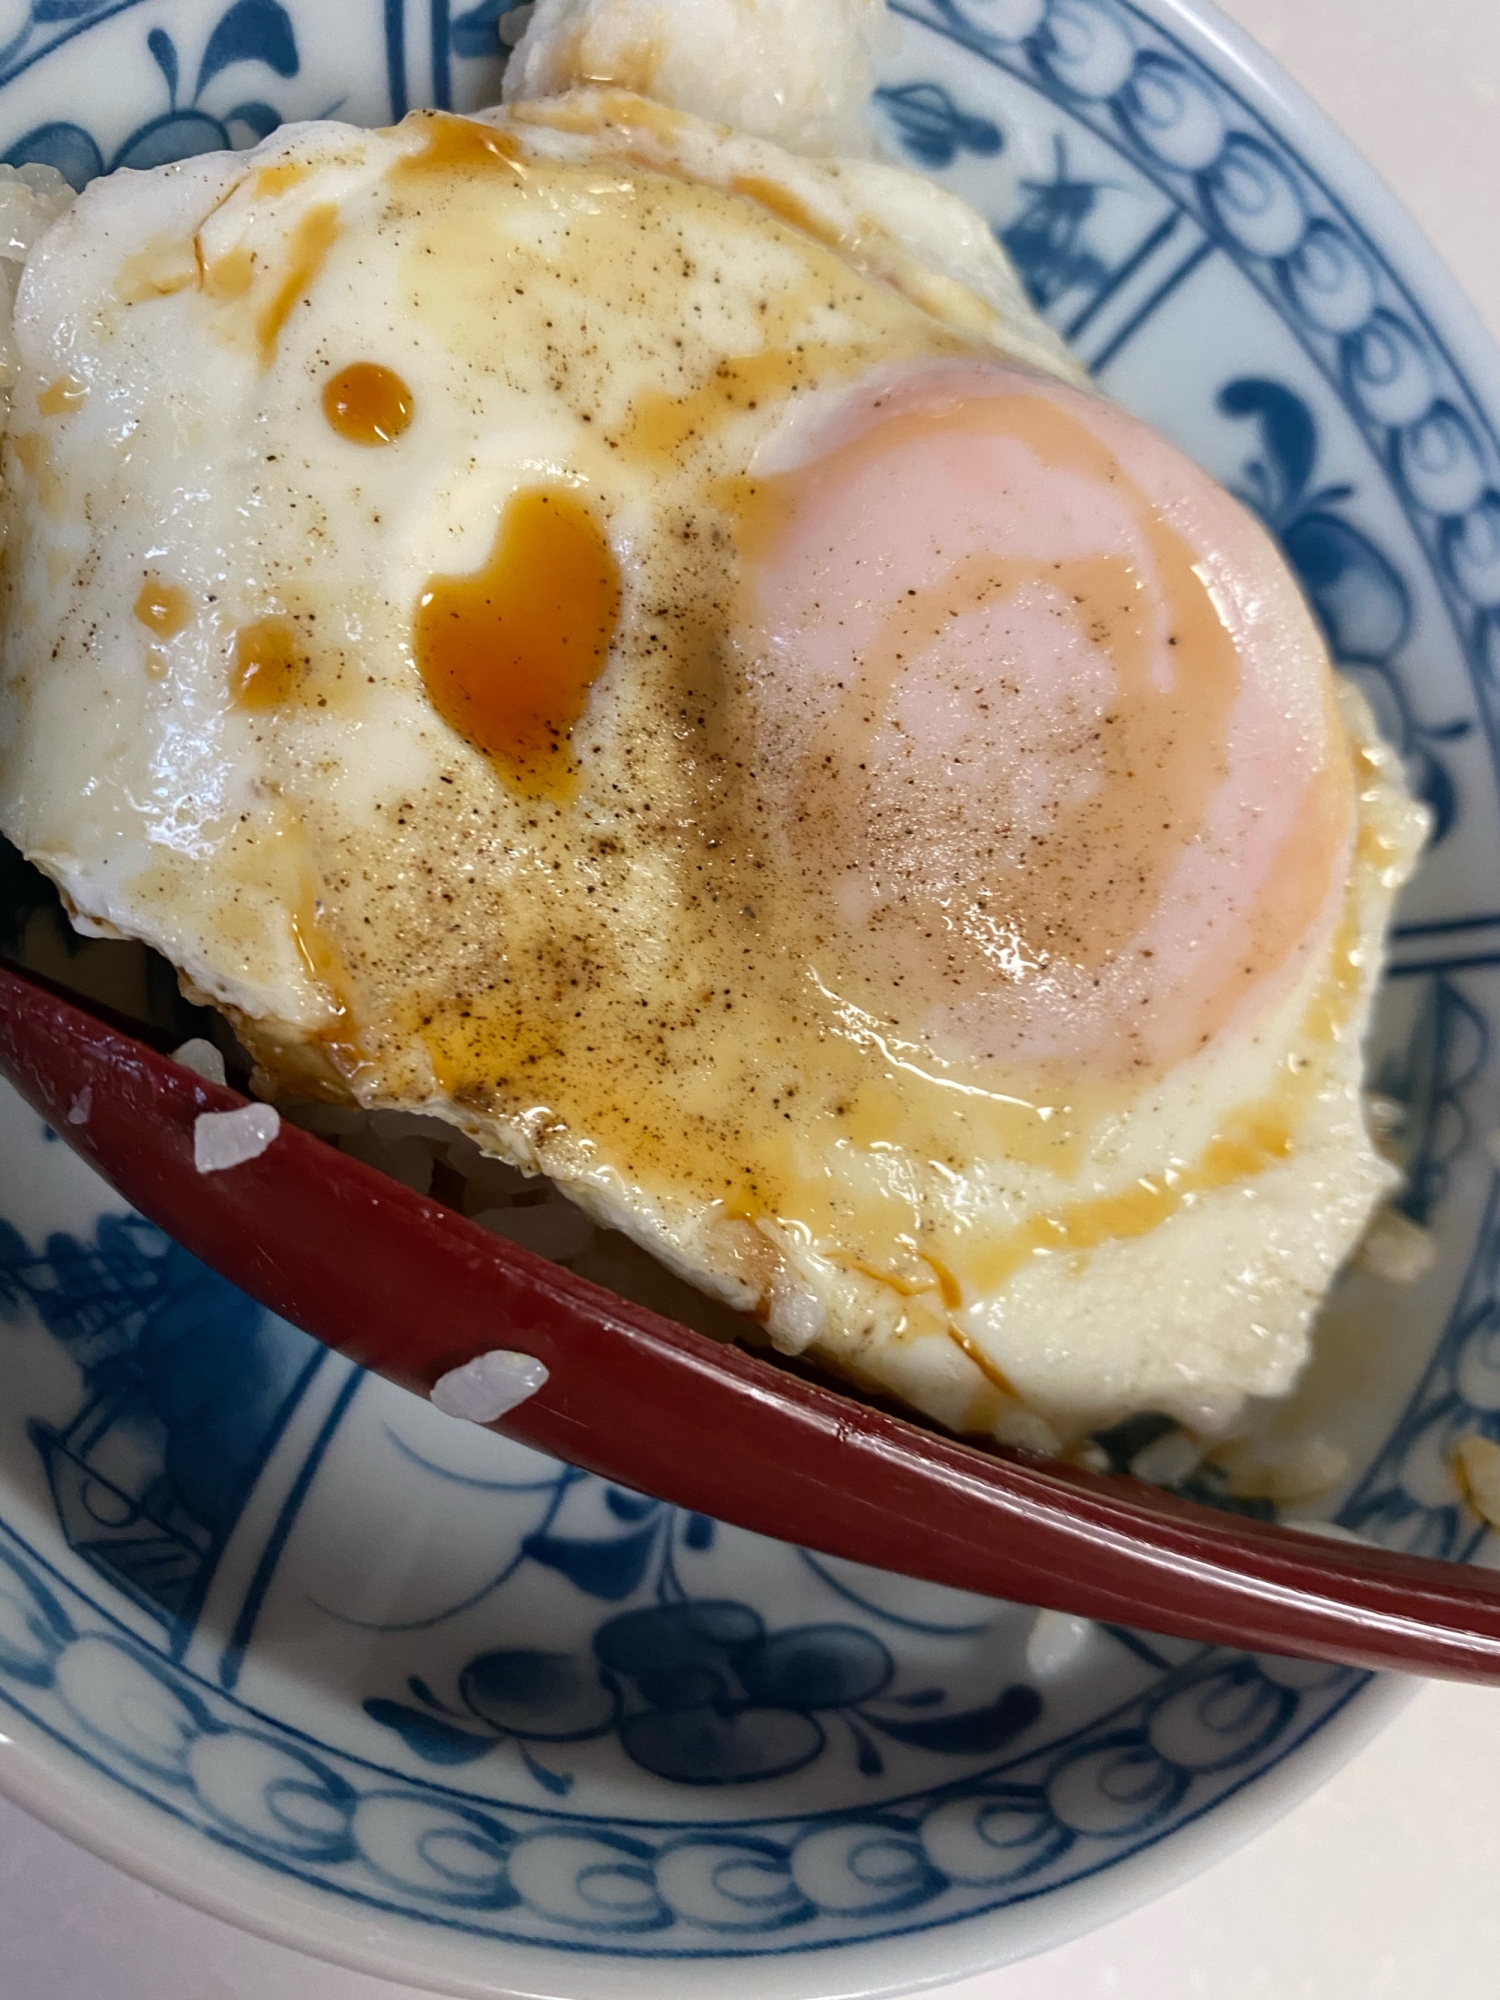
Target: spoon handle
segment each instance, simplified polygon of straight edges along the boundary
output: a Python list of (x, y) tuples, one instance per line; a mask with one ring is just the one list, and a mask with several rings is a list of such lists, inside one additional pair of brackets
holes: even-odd
[(0, 966), (0, 1074), (136, 1208), (232, 1282), (330, 1347), (418, 1393), (473, 1356), (500, 1347), (533, 1353), (550, 1370), (546, 1385), (494, 1428), (608, 1479), (759, 1533), (958, 1588), (1229, 1646), (1482, 1682), (1500, 1682), (1500, 1574), (1331, 1540), (1202, 1508), (1130, 1478), (984, 1450), (933, 1434), (663, 1319), (497, 1237), (288, 1125), (256, 1160), (205, 1176), (194, 1167), (195, 1118), (244, 1103), (23, 976)]

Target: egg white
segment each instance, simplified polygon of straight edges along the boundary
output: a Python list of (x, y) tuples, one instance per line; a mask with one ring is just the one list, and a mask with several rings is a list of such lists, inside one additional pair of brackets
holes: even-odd
[[(16, 307), (19, 376), (6, 453), (0, 824), (59, 883), (80, 926), (146, 939), (235, 1020), (272, 1088), (442, 1114), (771, 1331), (951, 1425), (1049, 1447), (1142, 1407), (1209, 1429), (1294, 1379), (1320, 1295), (1394, 1177), (1364, 1130), (1359, 1052), (1391, 899), (1419, 846), (1423, 822), (1356, 697), (1343, 699), (1358, 775), (1359, 844), (1341, 923), (1253, 1025), (1111, 1105), (1066, 1157), (975, 1156), (940, 1166), (895, 1136), (862, 1148), (807, 1117), (789, 1142), (803, 1183), (835, 1190), (816, 1216), (732, 1189), (733, 1134), (820, 1090), (833, 1052), (914, 1091), (925, 1059), (834, 993), (819, 1001), (755, 907), (715, 911), (722, 839), (759, 839), (715, 818), (736, 746), (707, 720), (723, 665), (704, 636), (729, 619), (722, 532), (705, 497), (784, 433), (790, 409), (818, 410), (864, 377), (988, 353), (1076, 382), (1079, 373), (1028, 307), (980, 219), (919, 179), (871, 162), (809, 162), (614, 90), (490, 113), (511, 161), (467, 178), (402, 179), (433, 138), (423, 118), (378, 135), (327, 123), (284, 129), (259, 149), (96, 182), (31, 255)], [(413, 608), (434, 580), (479, 569), (510, 499), (539, 486), (580, 496), (607, 524), (624, 607), (609, 661), (570, 740), (581, 789), (565, 802), (517, 791), (435, 712), (413, 658)], [(391, 448), (350, 446), (319, 414), (330, 374), (363, 357), (400, 374), (416, 415)], [(1034, 1248), (989, 1288), (972, 1275), (1032, 1222), (1164, 1183), (1185, 1190), (1125, 1232)], [(261, 712), (231, 698), (235, 634), (270, 613), (295, 625), (305, 660), (295, 699)], [(1287, 1156), (1218, 1185), (1191, 1172), (1230, 1115), (1285, 1094), (1295, 1072)], [(952, 1281), (877, 1236), (894, 1203), (941, 1244)], [(191, 609), (180, 629), (154, 636), (134, 609), (150, 577), (170, 579)], [(335, 236), (293, 286), (317, 214), (337, 208)], [(813, 1010), (793, 1021), (764, 998), (796, 989)], [(1335, 1030), (1311, 1032), (1334, 986)], [(749, 363), (775, 349), (764, 394)]]

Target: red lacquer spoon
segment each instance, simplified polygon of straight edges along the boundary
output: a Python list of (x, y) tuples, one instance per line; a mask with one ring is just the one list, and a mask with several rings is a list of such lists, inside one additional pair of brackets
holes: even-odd
[(975, 1447), (931, 1433), (661, 1318), (505, 1241), (286, 1124), (260, 1158), (206, 1175), (194, 1163), (195, 1119), (245, 1103), (30, 980), (0, 966), (0, 1074), (142, 1213), (241, 1288), (330, 1347), (419, 1394), (471, 1358), (501, 1348), (536, 1356), (550, 1372), (545, 1385), (493, 1428), (604, 1477), (765, 1535), (958, 1588), (1224, 1645), (1484, 1682), (1500, 1680), (1500, 1574), (1338, 1542), (1201, 1508), (1133, 1479)]

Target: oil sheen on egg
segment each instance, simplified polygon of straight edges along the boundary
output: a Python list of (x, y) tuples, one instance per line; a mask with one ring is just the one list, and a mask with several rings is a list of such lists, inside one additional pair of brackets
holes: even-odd
[(421, 114), (384, 135), (307, 125), (257, 149), (95, 184), (31, 256), (16, 310), (22, 369), (9, 444), (0, 821), (91, 926), (149, 939), (232, 1018), (279, 1090), (438, 1111), (800, 1349), (959, 1428), (1047, 1446), (1144, 1407), (1210, 1428), (1294, 1377), (1319, 1297), (1393, 1179), (1363, 1127), (1359, 1051), (1390, 900), (1420, 844), (1421, 820), (1357, 698), (1336, 689), (1309, 615), (1261, 528), (1163, 441), (1084, 389), (961, 205), (886, 167), (806, 163), (617, 93), (581, 93), (471, 121)]

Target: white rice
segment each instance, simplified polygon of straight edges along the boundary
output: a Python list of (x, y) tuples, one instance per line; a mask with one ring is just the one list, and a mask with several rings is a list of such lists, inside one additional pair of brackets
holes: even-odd
[(1028, 1674), (1038, 1680), (1046, 1681), (1058, 1679), (1080, 1664), (1096, 1629), (1092, 1620), (1045, 1608), (1037, 1613), (1026, 1642), (1025, 1657)]
[(1388, 1283), (1405, 1286), (1415, 1283), (1435, 1266), (1438, 1253), (1437, 1242), (1431, 1232), (1388, 1204), (1376, 1213), (1357, 1251), (1355, 1261), (1361, 1269)]
[(752, 1318), (734, 1311), (688, 1284), (619, 1232), (598, 1227), (548, 1179), (532, 1176), (486, 1153), (464, 1132), (434, 1116), (396, 1111), (369, 1111), (329, 1103), (298, 1101), (280, 1104), (288, 1120), (418, 1193), (457, 1209), (484, 1229), (567, 1268), (613, 1292), (722, 1341), (766, 1345), (766, 1334)]
[(1199, 1467), (1206, 1449), (1184, 1429), (1171, 1429), (1136, 1453), (1129, 1463), (1130, 1474), (1146, 1483), (1171, 1487), (1183, 1482)]
[(738, 132), (764, 138), (809, 157), (868, 157), (876, 150), (867, 117), (875, 60), (900, 39), (882, 0), (678, 0), (539, 0), (520, 21), (517, 8), (500, 23), (501, 38), (516, 43), (503, 83), (504, 102), (548, 97), (574, 87), (609, 82)]
[(546, 1382), (550, 1374), (545, 1364), (531, 1355), (511, 1350), (494, 1350), (481, 1355), (442, 1376), (429, 1392), (432, 1403), (446, 1415), (479, 1424), (490, 1424), (534, 1395)]
[(1211, 1461), (1227, 1474), (1225, 1490), (1232, 1498), (1268, 1500), (1280, 1506), (1318, 1499), (1339, 1485), (1348, 1475), (1351, 1460), (1343, 1448), (1316, 1434), (1278, 1448), (1253, 1439), (1235, 1439), (1213, 1451)]
[(172, 1060), (196, 1074), (204, 1080), (223, 1086), (227, 1084), (227, 1072), (223, 1054), (212, 1042), (200, 1037), (193, 1037), (172, 1051)]
[(1453, 1468), (1462, 1492), (1471, 1509), (1491, 1527), (1500, 1530), (1500, 1447), (1494, 1441), (1476, 1433), (1465, 1438), (1453, 1450)]
[(227, 1112), (199, 1114), (194, 1125), (194, 1165), (200, 1174), (223, 1171), (245, 1164), (265, 1153), (279, 1134), (281, 1122), (278, 1112), (269, 1105), (254, 1103)]

